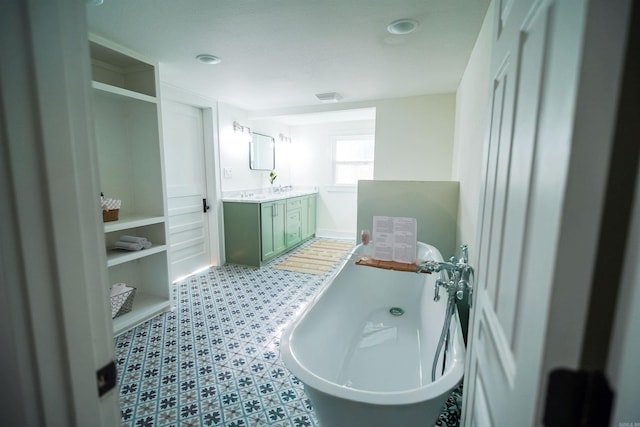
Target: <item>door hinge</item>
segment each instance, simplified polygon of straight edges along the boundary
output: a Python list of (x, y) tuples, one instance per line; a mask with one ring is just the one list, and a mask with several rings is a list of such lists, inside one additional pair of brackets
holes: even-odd
[(549, 377), (543, 423), (547, 427), (592, 427), (609, 425), (609, 421), (613, 400), (613, 391), (609, 386), (606, 377), (599, 371), (591, 372), (583, 370), (557, 369), (550, 373)]
[(114, 361), (112, 361), (105, 366), (97, 371), (97, 375), (98, 393), (100, 397), (112, 389), (116, 386), (116, 378), (117, 376), (116, 365)]
[(207, 203), (207, 199), (205, 198), (202, 199), (203, 211), (204, 213), (208, 213), (207, 212), (210, 208), (210, 207)]

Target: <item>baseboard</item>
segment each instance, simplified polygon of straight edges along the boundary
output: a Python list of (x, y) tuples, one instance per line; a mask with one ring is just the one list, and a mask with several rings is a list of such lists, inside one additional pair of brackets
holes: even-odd
[(355, 233), (328, 229), (318, 229), (316, 232), (316, 236), (318, 237), (338, 239), (349, 240), (355, 241), (356, 239)]

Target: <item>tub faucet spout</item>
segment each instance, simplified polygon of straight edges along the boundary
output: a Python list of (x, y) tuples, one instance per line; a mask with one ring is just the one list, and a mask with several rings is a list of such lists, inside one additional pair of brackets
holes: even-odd
[(459, 259), (453, 256), (446, 262), (441, 262), (432, 260), (428, 260), (417, 265), (416, 272), (434, 273), (439, 272), (441, 277), (435, 281), (434, 297), (434, 301), (439, 301), (440, 297), (439, 292), (439, 287), (444, 287), (452, 298), (463, 299), (466, 292), (469, 296), (469, 304), (471, 307), (472, 301), (472, 291), (473, 293), (472, 281), (474, 273), (474, 269), (468, 263), (468, 245), (461, 245), (461, 256)]
[(456, 270), (456, 266), (450, 262), (441, 262), (430, 260), (424, 262), (417, 265), (416, 273), (420, 273), (424, 272), (429, 273), (443, 272), (442, 271), (452, 272)]

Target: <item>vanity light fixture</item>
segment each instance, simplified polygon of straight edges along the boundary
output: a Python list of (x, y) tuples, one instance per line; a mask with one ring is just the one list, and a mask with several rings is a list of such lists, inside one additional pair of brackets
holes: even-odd
[(201, 54), (196, 56), (196, 59), (203, 63), (211, 65), (219, 64), (222, 60), (218, 57), (213, 55), (207, 54)]
[(403, 35), (408, 34), (414, 31), (418, 26), (418, 22), (413, 19), (399, 19), (390, 23), (387, 27), (387, 31), (392, 34), (397, 35)]
[(239, 132), (244, 133), (245, 131), (249, 134), (251, 133), (251, 129), (249, 127), (243, 126), (236, 121), (233, 121), (233, 127), (234, 133), (237, 132)]
[(291, 139), (290, 137), (285, 135), (282, 133), (280, 133), (279, 136), (280, 141), (285, 142), (291, 143)]

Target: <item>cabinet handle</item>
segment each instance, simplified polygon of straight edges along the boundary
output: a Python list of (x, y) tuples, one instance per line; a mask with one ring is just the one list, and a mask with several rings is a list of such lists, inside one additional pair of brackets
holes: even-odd
[(210, 207), (207, 203), (206, 197), (202, 199), (203, 211), (204, 213), (208, 213), (207, 212), (210, 208)]

